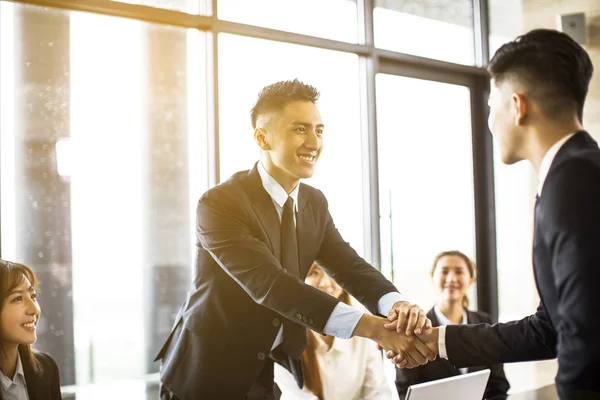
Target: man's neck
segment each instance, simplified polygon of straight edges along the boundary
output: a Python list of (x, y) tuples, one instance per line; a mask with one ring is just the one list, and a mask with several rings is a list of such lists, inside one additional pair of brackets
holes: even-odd
[(15, 374), (17, 365), (18, 353), (18, 345), (14, 345), (2, 345), (2, 348), (0, 352), (1, 356), (0, 361), (0, 369), (5, 376), (12, 380)]
[(583, 130), (582, 124), (575, 120), (573, 123), (558, 125), (560, 124), (547, 124), (533, 129), (530, 135), (531, 140), (528, 147), (529, 153), (526, 157), (530, 162), (536, 173), (539, 174), (540, 166), (545, 155), (552, 146), (566, 136), (573, 133)]
[(282, 171), (274, 165), (268, 157), (262, 157), (260, 161), (265, 169), (269, 175), (277, 181), (286, 192), (288, 195), (299, 185), (299, 180), (295, 178), (291, 178), (289, 175)]
[(463, 313), (463, 309), (462, 302), (456, 301), (452, 301), (443, 300), (439, 306), (442, 313), (453, 323), (458, 324), (462, 321)]

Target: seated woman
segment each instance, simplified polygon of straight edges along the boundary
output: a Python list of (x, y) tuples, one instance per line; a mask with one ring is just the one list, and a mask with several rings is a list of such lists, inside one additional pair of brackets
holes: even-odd
[(61, 400), (59, 373), (57, 365), (49, 355), (31, 350), (31, 346), (36, 340), (36, 325), (39, 319), (40, 309), (36, 299), (37, 279), (32, 270), (27, 266), (0, 260), (0, 399), (38, 399)]
[[(281, 400), (299, 399), (316, 400), (333, 400), (342, 399), (346, 400), (361, 399), (367, 400), (382, 399), (392, 399), (392, 394), (384, 376), (382, 355), (375, 342), (357, 336), (347, 340), (336, 339), (332, 336), (324, 335), (307, 329), (307, 347), (302, 356), (302, 362), (304, 377), (304, 387), (300, 389), (291, 373), (282, 366), (275, 364), (274, 379), (281, 392)], [(304, 282), (332, 296), (336, 297), (347, 304), (353, 305), (349, 295), (314, 262)]]
[[(464, 254), (458, 251), (445, 251), (435, 257), (431, 271), (433, 283), (440, 293), (440, 299), (427, 314), (434, 327), (452, 324), (463, 324), (492, 323), (489, 314), (478, 311), (471, 311), (467, 309), (469, 303), (466, 293), (476, 279), (476, 271), (474, 263)], [(508, 390), (510, 386), (505, 376), (502, 364), (493, 365), (482, 367), (474, 367), (457, 369), (447, 360), (440, 358), (421, 366), (413, 369), (396, 369), (396, 385), (400, 399), (405, 399), (408, 387), (414, 384), (426, 382), (458, 375), (462, 373), (473, 372), (485, 369), (491, 369), (491, 374), (484, 395), (484, 399), (506, 399)]]

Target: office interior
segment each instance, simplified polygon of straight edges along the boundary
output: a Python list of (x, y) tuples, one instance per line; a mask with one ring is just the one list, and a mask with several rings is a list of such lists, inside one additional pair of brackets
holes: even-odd
[[(501, 322), (533, 314), (538, 304), (531, 262), (533, 206), (537, 181), (528, 164), (502, 165), (487, 125), (489, 79), (485, 67), (500, 45), (533, 28), (557, 28), (558, 16), (583, 12), (587, 24), (585, 47), (594, 62), (600, 61), (600, 2), (593, 0), (220, 0), (0, 0), (0, 257), (32, 266), (41, 281), (39, 300), (42, 310), (35, 347), (50, 354), (59, 364), (64, 398), (156, 399), (159, 365), (153, 361), (190, 286), (194, 271), (196, 203), (202, 193), (238, 171), (251, 168), (260, 154), (253, 141), (249, 112), (260, 88), (276, 81), (297, 78), (320, 89), (319, 107), (327, 128), (324, 149), (314, 177), (305, 182), (324, 191), (338, 229), (346, 240), (414, 302), (429, 310), (436, 296), (429, 275), (431, 261), (437, 252), (455, 248), (473, 257), (478, 269), (477, 282), (470, 295), (472, 306), (490, 313)], [(504, 365), (513, 394), (551, 386), (557, 369), (556, 360)], [(600, 137), (600, 77), (593, 77), (582, 123), (597, 141)]]

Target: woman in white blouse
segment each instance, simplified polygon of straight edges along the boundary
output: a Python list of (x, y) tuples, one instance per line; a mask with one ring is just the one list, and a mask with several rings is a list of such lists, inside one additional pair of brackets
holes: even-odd
[[(304, 386), (300, 390), (292, 374), (281, 366), (275, 363), (274, 379), (282, 393), (281, 400), (316, 400), (333, 400), (340, 399), (349, 400), (360, 399), (369, 400), (392, 399), (392, 394), (384, 375), (382, 356), (375, 343), (365, 338), (356, 337), (346, 340), (327, 335), (322, 335), (311, 330), (307, 330), (307, 347), (302, 356), (304, 379)], [(336, 297), (347, 304), (353, 305), (350, 296), (314, 262), (304, 282), (332, 296)]]

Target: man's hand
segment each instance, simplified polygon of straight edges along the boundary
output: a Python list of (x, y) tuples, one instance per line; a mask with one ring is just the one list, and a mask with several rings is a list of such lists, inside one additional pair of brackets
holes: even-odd
[(368, 314), (364, 314), (357, 325), (354, 332), (355, 335), (369, 338), (377, 343), (379, 347), (385, 350), (390, 354), (394, 354), (401, 355), (406, 369), (426, 364), (429, 361), (435, 359), (436, 355), (431, 349), (416, 336), (407, 336), (404, 332), (398, 333), (393, 330), (385, 328), (386, 319), (378, 317)]
[[(439, 353), (439, 329), (440, 328), (436, 327), (425, 330), (422, 334), (416, 336), (422, 342), (437, 356)], [(386, 357), (392, 361), (398, 368), (412, 368), (413, 366), (411, 360), (407, 360), (401, 353), (395, 353), (389, 350), (386, 353)], [(386, 329), (390, 329), (389, 327)]]
[(405, 302), (397, 302), (388, 313), (387, 317), (390, 322), (386, 327), (392, 327), (399, 333), (404, 333), (410, 337), (413, 333), (417, 335), (421, 334), (423, 331), (432, 327), (431, 321), (427, 318), (426, 314), (418, 305)]

